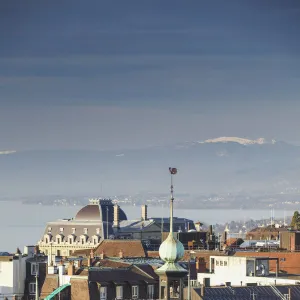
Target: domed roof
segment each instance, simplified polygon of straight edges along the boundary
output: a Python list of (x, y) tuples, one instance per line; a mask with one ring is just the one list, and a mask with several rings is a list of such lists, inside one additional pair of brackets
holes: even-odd
[[(114, 211), (114, 207), (112, 201), (110, 200), (103, 199), (95, 201), (96, 200), (91, 200), (89, 204), (79, 210), (75, 217), (75, 221), (104, 221), (113, 222)], [(120, 208), (119, 209), (119, 219), (120, 221), (125, 220), (127, 220), (127, 217), (124, 211)], [(108, 219), (107, 221), (107, 217), (108, 215)]]
[(99, 207), (98, 205), (90, 204), (84, 207), (79, 210), (75, 217), (75, 220), (101, 220), (100, 212)]
[(175, 238), (174, 237), (172, 233), (170, 232), (166, 240), (160, 245), (159, 252), (160, 257), (163, 261), (168, 262), (176, 262), (180, 260), (184, 255), (184, 248), (181, 242)]

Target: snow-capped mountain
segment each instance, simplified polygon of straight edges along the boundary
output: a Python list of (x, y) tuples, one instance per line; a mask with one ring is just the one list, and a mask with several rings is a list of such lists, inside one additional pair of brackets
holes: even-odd
[(194, 193), (221, 191), (231, 191), (245, 189), (249, 190), (253, 189), (270, 190), (278, 186), (278, 182), (284, 182), (288, 184), (298, 184), (300, 180), (300, 147), (281, 142), (268, 142), (263, 139), (251, 140), (235, 137), (210, 139), (203, 142), (190, 142), (162, 147), (154, 147), (136, 150), (102, 151), (32, 151), (18, 152), (7, 155), (0, 155), (0, 171), (1, 190), (3, 194), (17, 193), (21, 194), (28, 193), (69, 193), (74, 194), (79, 191), (94, 194), (103, 185), (108, 194), (113, 193), (131, 192), (144, 190), (163, 191), (168, 189), (168, 178), (167, 171), (170, 166), (177, 167), (179, 172), (176, 176), (179, 190)]

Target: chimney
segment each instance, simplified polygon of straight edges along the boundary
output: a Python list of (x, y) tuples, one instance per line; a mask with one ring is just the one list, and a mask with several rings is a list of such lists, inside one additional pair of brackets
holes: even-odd
[(142, 216), (141, 217), (142, 221), (146, 221), (148, 219), (147, 216), (147, 205), (142, 205)]
[(94, 253), (93, 249), (91, 249), (90, 254), (91, 259), (94, 259)]
[(77, 263), (78, 268), (81, 268), (82, 266), (82, 259), (79, 259)]
[(105, 257), (105, 256), (103, 249), (100, 255), (100, 259), (104, 259)]
[(115, 204), (114, 207), (114, 216), (113, 227), (115, 228), (119, 228), (119, 221), (120, 223), (119, 216), (119, 205)]
[(72, 260), (69, 264), (68, 269), (68, 276), (73, 276), (75, 273), (75, 267), (73, 262)]
[(121, 249), (119, 253), (119, 258), (123, 258), (124, 257), (123, 252)]

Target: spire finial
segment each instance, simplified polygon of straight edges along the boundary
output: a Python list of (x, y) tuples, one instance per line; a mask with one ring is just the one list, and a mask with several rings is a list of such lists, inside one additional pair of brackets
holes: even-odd
[(170, 233), (173, 233), (173, 203), (174, 199), (173, 188), (173, 175), (177, 174), (177, 169), (175, 168), (169, 167), (169, 171), (171, 175), (171, 185), (170, 189), (171, 193), (170, 206)]

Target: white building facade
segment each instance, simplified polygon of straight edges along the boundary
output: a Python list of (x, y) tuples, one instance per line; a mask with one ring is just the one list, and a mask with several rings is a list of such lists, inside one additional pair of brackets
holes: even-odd
[(198, 273), (197, 278), (199, 283), (202, 284), (206, 278), (210, 280), (210, 286), (217, 286), (227, 285), (238, 286), (244, 286), (248, 284), (266, 285), (287, 284), (295, 284), (297, 280), (276, 277), (277, 274), (271, 275), (269, 269), (269, 260), (272, 258), (256, 257), (246, 257), (224, 256), (211, 256), (210, 259), (209, 273)]
[(7, 297), (9, 300), (14, 298), (15, 294), (19, 297), (24, 295), (25, 280), (26, 274), (26, 259), (29, 257), (21, 255), (4, 256), (0, 256), (0, 299)]

